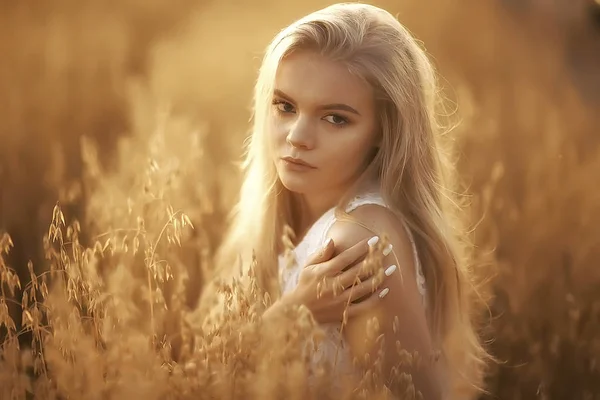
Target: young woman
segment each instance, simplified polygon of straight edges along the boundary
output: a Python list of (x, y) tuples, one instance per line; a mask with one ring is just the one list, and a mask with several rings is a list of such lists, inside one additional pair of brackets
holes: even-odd
[[(438, 89), (432, 65), (413, 37), (390, 13), (373, 6), (352, 3), (333, 5), (302, 18), (279, 33), (267, 49), (255, 88), (253, 130), (249, 143), (241, 195), (228, 236), (222, 246), (219, 259), (224, 268), (235, 265), (240, 253), (245, 266), (255, 256), (259, 282), (278, 298), (265, 315), (285, 304), (305, 304), (326, 330), (328, 338), (314, 357), (330, 357), (341, 349), (340, 370), (353, 370), (352, 357), (375, 359), (379, 346), (363, 346), (369, 318), (377, 317), (384, 339), (383, 375), (393, 393), (392, 373), (399, 362), (396, 340), (409, 352), (418, 352), (424, 361), (420, 369), (412, 371), (413, 381), (425, 399), (466, 398), (464, 388), (480, 388), (485, 354), (473, 326), (470, 303), (473, 293), (464, 231), (460, 231), (452, 173), (436, 118)], [(385, 235), (392, 245), (383, 249), (385, 280), (359, 274), (359, 266), (369, 247)], [(281, 239), (288, 225), (295, 233), (292, 268), (287, 268)], [(340, 293), (329, 289), (324, 296), (317, 296), (318, 284), (325, 278), (330, 284), (336, 279), (346, 290)], [(348, 319), (340, 340), (340, 323), (349, 300)], [(364, 283), (351, 288), (357, 273)], [(279, 275), (279, 287), (268, 286)], [(429, 362), (439, 349), (439, 360)]]

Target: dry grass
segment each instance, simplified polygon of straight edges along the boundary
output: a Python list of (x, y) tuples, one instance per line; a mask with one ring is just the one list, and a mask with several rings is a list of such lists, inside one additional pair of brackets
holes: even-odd
[[(291, 310), (274, 323), (277, 329), (263, 327), (259, 317), (266, 300), (247, 277), (229, 287), (222, 286), (232, 312), (210, 322), (194, 308), (211, 267), (210, 260), (222, 236), (226, 212), (234, 200), (240, 177), (231, 160), (239, 155), (258, 55), (275, 30), (299, 15), (326, 4), (315, 0), (294, 7), (266, 0), (259, 6), (182, 2), (176, 7), (158, 2), (125, 1), (109, 6), (63, 0), (44, 6), (0, 5), (0, 48), (6, 63), (0, 63), (0, 192), (0, 230), (10, 233), (0, 237), (0, 398), (307, 398), (308, 363), (302, 356), (300, 342), (320, 335), (305, 310)], [(494, 266), (492, 320), (485, 333), (494, 355), (504, 361), (491, 369), (485, 399), (600, 399), (600, 268), (600, 184), (600, 153), (598, 97), (579, 88), (594, 87), (593, 73), (583, 85), (581, 72), (598, 65), (595, 36), (576, 12), (555, 24), (548, 7), (538, 14), (535, 8), (506, 10), (496, 2), (468, 1), (460, 8), (448, 0), (437, 0), (435, 4), (376, 2), (396, 13), (426, 44), (444, 76), (449, 98), (458, 104), (462, 123), (455, 131), (462, 156), (459, 164), (472, 196), (479, 256)], [(341, 398), (315, 383), (320, 398)]]
[[(7, 305), (21, 287), (18, 277), (3, 259), (14, 244), (6, 233), (0, 240), (0, 280), (2, 291), (0, 298), (0, 322), (6, 329), (0, 353), (0, 394), (2, 399), (22, 399), (31, 394), (40, 399), (74, 398), (99, 399), (153, 398), (162, 399), (317, 398), (386, 398), (384, 393), (377, 394), (376, 370), (369, 372), (362, 381), (346, 385), (347, 394), (329, 387), (329, 365), (312, 365), (303, 350), (305, 341), (318, 341), (321, 335), (309, 312), (304, 308), (287, 310), (263, 325), (261, 312), (271, 301), (259, 290), (252, 274), (228, 283), (217, 283), (218, 290), (225, 297), (224, 310), (214, 319), (185, 306), (185, 282), (188, 276), (178, 257), (182, 242), (190, 240), (190, 229), (194, 228), (189, 217), (166, 202), (167, 193), (183, 183), (183, 171), (162, 170), (158, 164), (169, 165), (165, 150), (162, 146), (160, 160), (150, 159), (146, 168), (136, 169), (145, 173), (132, 178), (130, 196), (123, 203), (122, 226), (98, 236), (92, 246), (86, 247), (80, 241), (80, 224), (76, 221), (68, 225), (61, 209), (55, 205), (49, 230), (44, 236), (44, 247), (49, 269), (37, 276), (29, 263), (30, 281), (22, 289), (22, 322), (19, 330), (9, 314)], [(397, 377), (410, 395), (405, 398), (415, 398), (410, 377), (399, 372)], [(94, 169), (94, 157), (88, 148), (83, 159)], [(23, 344), (20, 338), (26, 332), (31, 333), (32, 342)], [(406, 364), (413, 363), (413, 356), (399, 349), (405, 356)], [(313, 379), (308, 376), (309, 368), (317, 368)], [(159, 130), (154, 138), (165, 138)], [(105, 194), (118, 192), (113, 186)], [(369, 339), (376, 340), (375, 329)], [(100, 178), (98, 188), (106, 185)]]

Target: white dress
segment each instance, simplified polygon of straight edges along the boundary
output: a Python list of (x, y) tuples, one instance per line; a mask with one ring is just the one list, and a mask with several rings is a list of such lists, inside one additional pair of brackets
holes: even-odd
[[(297, 286), (300, 272), (311, 254), (323, 247), (328, 236), (328, 232), (336, 221), (334, 213), (335, 207), (325, 213), (312, 225), (301, 242), (293, 250), (294, 259), (291, 267), (282, 254), (279, 258), (279, 272), (282, 294), (289, 292)], [(335, 374), (353, 375), (358, 372), (354, 370), (352, 359), (347, 345), (339, 331), (340, 323), (333, 323), (321, 325), (325, 332), (325, 339), (320, 343), (312, 357), (313, 363), (324, 361), (331, 363)], [(348, 213), (363, 205), (376, 205), (387, 207), (384, 201), (379, 193), (370, 191), (357, 196), (351, 201), (346, 209)], [(425, 305), (426, 297), (426, 290), (425, 281), (412, 234), (405, 223), (404, 226), (411, 241), (413, 249), (414, 263), (416, 267), (417, 286)]]

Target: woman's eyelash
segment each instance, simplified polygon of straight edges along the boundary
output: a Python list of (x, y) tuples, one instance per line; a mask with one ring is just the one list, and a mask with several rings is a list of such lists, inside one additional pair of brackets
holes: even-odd
[[(349, 119), (341, 115), (337, 114), (330, 114), (323, 118), (332, 125), (339, 127), (343, 127), (350, 123)], [(295, 107), (287, 101), (278, 99), (272, 99), (272, 105), (276, 107), (278, 113), (285, 114), (293, 113), (293, 110), (292, 110), (287, 111), (278, 106), (284, 105), (285, 106), (289, 106), (293, 109)], [(329, 117), (334, 118), (341, 120), (341, 122), (337, 123), (327, 120)]]
[(342, 126), (347, 125), (350, 121), (345, 117), (341, 115), (337, 114), (330, 114), (325, 118), (330, 117), (336, 118), (342, 121), (340, 123), (330, 122), (333, 125), (338, 126)]
[(284, 105), (288, 105), (293, 108), (293, 105), (290, 103), (286, 101), (277, 99), (273, 99), (272, 104), (277, 107), (278, 112), (283, 113), (288, 113), (292, 111), (287, 111), (283, 110), (279, 107), (277, 106)]

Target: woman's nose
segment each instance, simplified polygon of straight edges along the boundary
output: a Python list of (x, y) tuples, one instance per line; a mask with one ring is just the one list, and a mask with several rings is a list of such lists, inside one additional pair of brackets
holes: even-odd
[(297, 118), (295, 122), (291, 125), (286, 138), (286, 142), (295, 148), (299, 148), (309, 150), (314, 148), (314, 137), (313, 130), (309, 123), (301, 118)]

